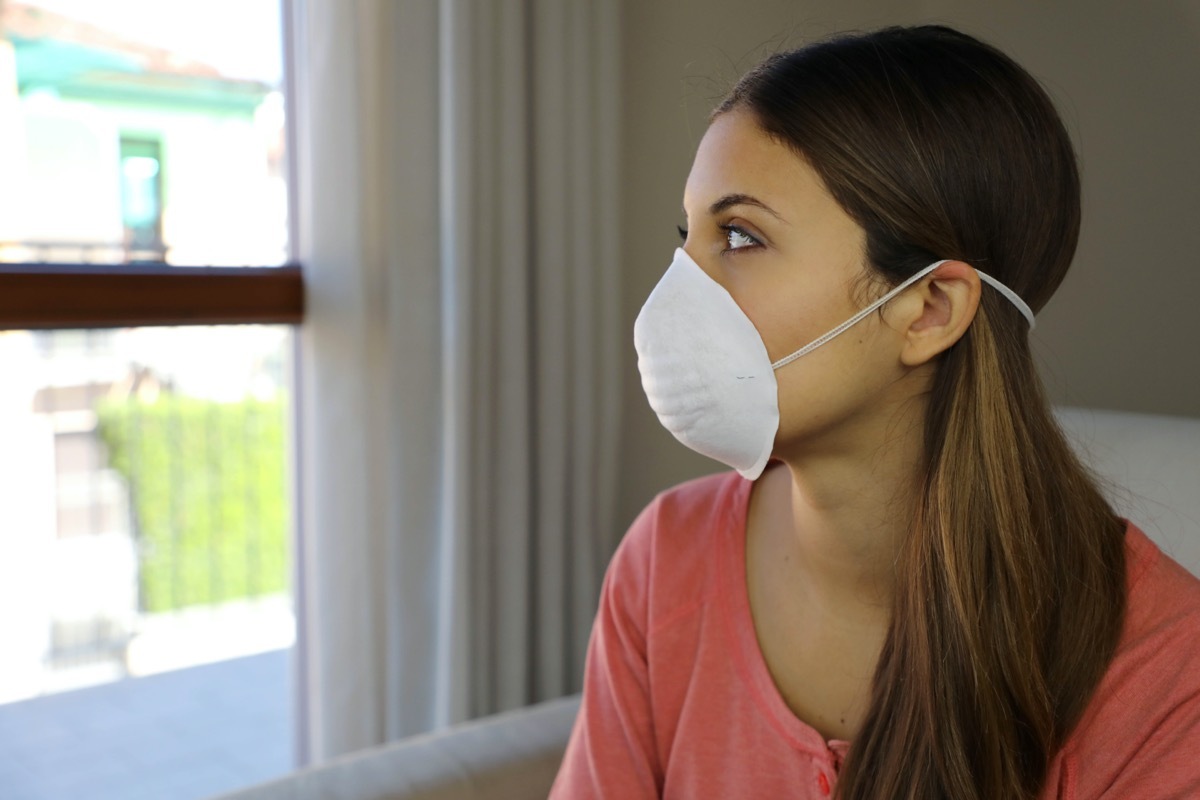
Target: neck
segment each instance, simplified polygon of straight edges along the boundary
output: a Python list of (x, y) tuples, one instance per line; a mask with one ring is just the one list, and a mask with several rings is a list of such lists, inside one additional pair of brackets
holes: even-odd
[(777, 478), (790, 498), (777, 505), (788, 548), (800, 573), (796, 586), (803, 587), (807, 601), (840, 619), (878, 626), (890, 616), (899, 550), (909, 533), (922, 468), (924, 403), (901, 402), (868, 420), (858, 420), (850, 432), (840, 430), (835, 447), (826, 442), (783, 458), (787, 468)]

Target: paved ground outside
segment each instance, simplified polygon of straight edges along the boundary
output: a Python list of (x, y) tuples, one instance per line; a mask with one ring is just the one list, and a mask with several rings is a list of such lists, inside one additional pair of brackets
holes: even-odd
[(0, 799), (5, 800), (196, 800), (280, 776), (293, 768), (291, 649), (287, 649), (4, 705), (0, 705)]

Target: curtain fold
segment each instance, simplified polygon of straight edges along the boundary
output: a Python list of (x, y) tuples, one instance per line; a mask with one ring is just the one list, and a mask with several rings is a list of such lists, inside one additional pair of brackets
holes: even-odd
[(299, 453), (302, 749), (313, 762), (377, 743), (577, 691), (603, 569), (621, 534), (614, 530), (619, 413), (618, 350), (629, 337), (618, 329), (616, 197), (617, 0), (590, 2), (451, 0), (296, 0), (292, 7), (293, 98), (300, 257), (306, 268), (309, 312), (300, 342)]

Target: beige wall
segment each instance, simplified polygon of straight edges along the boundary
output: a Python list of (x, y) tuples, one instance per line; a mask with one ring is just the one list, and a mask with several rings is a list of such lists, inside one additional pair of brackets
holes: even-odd
[(708, 112), (734, 78), (770, 50), (847, 28), (923, 22), (947, 23), (1000, 46), (1048, 85), (1080, 152), (1084, 183), (1084, 229), (1073, 271), (1041, 316), (1034, 336), (1051, 396), (1056, 402), (1116, 409), (1200, 416), (1200, 271), (1200, 3), (1190, 0), (1131, 3), (1116, 0), (1049, 3), (1019, 0), (988, 4), (963, 0), (737, 0), (625, 0), (622, 9), (622, 233), (623, 329), (629, 333), (623, 371), (625, 420), (622, 443), (621, 522), (626, 524), (657, 491), (685, 478), (722, 468), (677, 444), (658, 424), (642, 395), (632, 345), (632, 324), (640, 305), (666, 266), (676, 243), (682, 188)]

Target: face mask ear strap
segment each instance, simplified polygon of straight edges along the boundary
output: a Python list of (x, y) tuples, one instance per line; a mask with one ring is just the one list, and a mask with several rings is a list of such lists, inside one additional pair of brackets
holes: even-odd
[(844, 322), (804, 347), (772, 364), (772, 369), (777, 370), (833, 339), (852, 327), (903, 291), (924, 277), (946, 261), (942, 260), (930, 265), (895, 287), (886, 294)]
[[(886, 294), (844, 322), (804, 347), (772, 364), (772, 369), (777, 370), (817, 348), (843, 333), (899, 294), (949, 260), (945, 259), (931, 264), (904, 281)], [(1029, 323), (1031, 331), (1035, 326), (1034, 314), (1027, 304), (1014, 292), (1003, 284), (980, 270), (975, 270), (981, 280), (998, 291), (1016, 307)]]
[(1036, 328), (1036, 323), (1034, 313), (1028, 305), (1014, 292), (1002, 283), (981, 271), (975, 270), (982, 280), (997, 291), (1016, 307), (1025, 318), (1029, 324), (1031, 331)]

